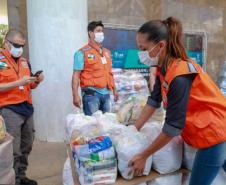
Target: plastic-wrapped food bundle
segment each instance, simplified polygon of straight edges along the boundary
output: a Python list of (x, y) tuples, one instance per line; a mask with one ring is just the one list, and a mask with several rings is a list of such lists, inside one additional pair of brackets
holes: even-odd
[(71, 114), (67, 116), (66, 130), (67, 134), (66, 134), (69, 138), (67, 139), (71, 141), (71, 143), (77, 144), (81, 144), (86, 143), (89, 139), (94, 138), (101, 135), (102, 133), (102, 127), (101, 125), (97, 123), (96, 117), (86, 116), (83, 114)]
[(118, 120), (117, 117), (118, 116), (114, 113), (104, 113), (104, 115), (101, 111), (97, 111), (97, 112), (93, 114), (93, 118), (94, 116), (97, 120), (98, 124), (100, 124), (103, 130), (104, 135), (105, 134), (108, 134), (108, 131), (114, 129), (114, 128), (118, 128), (122, 126), (121, 125)]
[(226, 61), (224, 61), (223, 65), (222, 65), (218, 81), (218, 84), (221, 90), (226, 97)]
[(122, 102), (120, 107), (118, 110), (117, 115), (119, 122), (126, 124), (134, 123), (139, 117), (140, 114), (146, 104), (147, 100), (147, 95), (143, 94), (140, 94), (135, 96), (135, 95), (130, 96)]
[(15, 175), (13, 167), (13, 147), (12, 143), (13, 139), (8, 133), (3, 143), (0, 144), (0, 184), (15, 184)]
[[(177, 136), (172, 139), (168, 144), (161, 149), (155, 153), (153, 155), (153, 168), (158, 172), (162, 174), (166, 174), (169, 173), (174, 172), (180, 169), (182, 162), (182, 146), (183, 142), (181, 137)], [(149, 144), (153, 142), (155, 139), (160, 133), (162, 129), (162, 124), (157, 122), (149, 122), (151, 123), (146, 123), (146, 125), (141, 129), (141, 133), (143, 133), (148, 138), (149, 142)]]
[(99, 136), (99, 137), (89, 140), (86, 144), (80, 145), (76, 145), (72, 146), (73, 151), (74, 155), (73, 155), (76, 162), (77, 172), (79, 176), (80, 183), (85, 185), (92, 184), (111, 184), (115, 182), (116, 181), (117, 173), (117, 164), (114, 147), (113, 148), (111, 139), (107, 136)]
[(116, 86), (116, 90), (117, 89), (119, 94), (119, 98), (118, 102), (114, 102), (113, 99), (114, 99), (112, 95), (112, 102), (111, 100), (112, 107), (112, 112), (118, 112), (119, 109), (125, 100), (129, 97), (133, 95), (141, 94), (145, 94), (146, 97), (149, 93), (148, 85), (146, 80), (142, 75), (141, 73), (133, 71), (129, 71), (117, 69), (113, 69), (114, 78)]
[[(117, 153), (118, 163), (118, 168), (123, 178), (128, 179), (132, 179), (133, 177), (133, 168), (128, 166), (129, 162), (135, 155), (139, 153), (147, 147), (147, 138), (136, 130), (134, 127), (127, 127), (122, 125), (122, 127), (121, 128), (113, 129), (109, 132), (110, 136), (111, 137)], [(149, 174), (151, 170), (152, 162), (152, 156), (151, 156), (147, 159), (143, 175), (149, 175)]]
[(148, 182), (148, 185), (181, 185), (182, 181), (182, 173), (178, 173), (180, 174), (170, 175), (168, 175), (160, 177), (157, 178), (152, 181)]

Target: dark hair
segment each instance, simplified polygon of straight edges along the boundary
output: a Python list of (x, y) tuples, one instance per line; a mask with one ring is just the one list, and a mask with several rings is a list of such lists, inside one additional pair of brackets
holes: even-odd
[[(180, 21), (173, 17), (170, 17), (165, 20), (161, 21), (162, 20), (155, 20), (147, 22), (141, 26), (137, 33), (140, 33), (147, 34), (148, 38), (148, 40), (157, 43), (162, 40), (166, 40), (167, 42), (167, 49), (168, 57), (171, 58), (179, 58), (185, 61), (187, 61), (189, 58), (186, 53), (185, 49), (183, 45), (182, 36), (182, 25)], [(165, 65), (168, 66), (170, 61), (168, 60)]]
[(104, 27), (103, 23), (101, 22), (103, 21), (93, 21), (89, 23), (87, 28), (88, 32), (91, 31), (93, 32), (95, 29), (95, 28), (99, 26)]
[(10, 40), (14, 38), (12, 37), (18, 36), (23, 39), (25, 39), (25, 38), (24, 34), (20, 31), (15, 29), (11, 29), (6, 33), (5, 38), (6, 40)]

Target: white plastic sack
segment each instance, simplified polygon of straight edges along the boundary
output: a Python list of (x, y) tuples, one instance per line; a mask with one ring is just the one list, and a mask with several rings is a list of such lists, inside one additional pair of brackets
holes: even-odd
[(121, 127), (121, 125), (118, 121), (117, 117), (115, 113), (106, 113), (104, 114), (100, 111), (97, 112), (92, 115), (97, 119), (98, 124), (100, 124), (102, 128), (103, 132), (103, 134), (108, 134), (110, 130), (114, 129), (115, 128)]
[(157, 178), (149, 182), (148, 181), (148, 185), (181, 185), (182, 181), (182, 173), (180, 173), (178, 174), (172, 175), (168, 175), (160, 177)]
[(71, 159), (67, 158), (64, 164), (63, 175), (63, 185), (74, 185), (72, 173), (71, 167), (70, 160)]
[[(177, 136), (172, 139), (168, 144), (161, 149), (155, 153), (153, 155), (153, 168), (158, 172), (162, 174), (164, 174), (174, 172), (180, 169), (182, 162), (182, 144), (183, 142), (181, 137)], [(162, 124), (155, 121), (156, 122), (150, 122), (145, 124), (141, 131), (148, 139), (149, 140), (149, 144), (151, 144), (161, 132), (162, 128)]]
[(180, 169), (182, 164), (182, 144), (183, 142), (181, 137), (180, 136), (176, 136), (178, 137), (175, 137), (165, 146), (153, 155), (153, 168), (158, 172), (162, 174), (166, 174), (169, 173), (174, 172)]
[(67, 116), (66, 129), (67, 135), (69, 140), (74, 140), (77, 138), (85, 138), (89, 139), (97, 137), (102, 134), (102, 128), (100, 124), (98, 124), (96, 118), (91, 116), (86, 116), (83, 114), (70, 114)]
[(195, 157), (197, 150), (198, 149), (196, 149), (191, 146), (190, 146), (184, 142), (183, 145), (184, 150), (183, 155), (183, 166), (187, 169), (192, 170), (193, 165)]
[[(118, 167), (121, 174), (125, 179), (132, 179), (133, 177), (133, 171), (132, 167), (128, 167), (128, 165), (131, 159), (137, 154), (144, 150), (147, 146), (148, 142), (147, 143), (147, 138), (132, 127), (133, 128), (124, 126), (122, 128), (115, 130), (113, 130), (112, 136), (112, 140), (116, 149), (118, 160)], [(147, 159), (143, 175), (149, 175), (151, 169), (152, 163), (152, 156), (151, 156)]]
[(4, 142), (1, 144), (0, 145), (0, 184), (13, 184), (15, 181), (15, 174), (13, 168), (13, 147), (12, 142), (13, 138), (9, 135), (7, 133), (7, 135)]

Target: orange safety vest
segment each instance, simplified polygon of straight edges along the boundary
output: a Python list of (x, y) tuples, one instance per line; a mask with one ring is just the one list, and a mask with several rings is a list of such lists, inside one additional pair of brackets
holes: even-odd
[[(7, 83), (16, 81), (24, 77), (25, 76), (30, 76), (30, 70), (29, 65), (27, 60), (23, 58), (19, 58), (17, 64), (14, 60), (9, 52), (3, 49), (0, 53), (0, 63), (6, 67), (1, 67), (0, 70), (0, 83)], [(30, 88), (31, 89), (30, 85), (26, 85), (21, 87), (16, 87), (12, 89), (5, 91), (0, 92), (0, 108), (9, 105), (18, 104), (26, 101), (31, 104), (32, 103), (31, 92)]]
[(169, 92), (170, 84), (177, 76), (191, 74), (196, 74), (191, 87), (189, 99), (187, 109), (185, 126), (182, 131), (182, 136), (186, 143), (194, 147), (199, 148), (206, 148), (222, 142), (226, 141), (226, 99), (220, 90), (207, 74), (199, 65), (192, 61), (187, 62), (181, 60), (177, 60), (172, 63), (168, 68), (165, 76), (162, 76), (159, 68), (157, 75), (159, 75), (161, 83), (161, 89), (162, 97), (165, 108), (167, 108), (167, 93)]
[(90, 44), (87, 45), (80, 49), (84, 54), (84, 68), (81, 72), (80, 79), (80, 85), (82, 88), (87, 87), (103, 88), (107, 88), (110, 90), (112, 90), (114, 86), (114, 81), (112, 71), (112, 67), (111, 52), (105, 48), (102, 48), (102, 54), (100, 53), (99, 48)]

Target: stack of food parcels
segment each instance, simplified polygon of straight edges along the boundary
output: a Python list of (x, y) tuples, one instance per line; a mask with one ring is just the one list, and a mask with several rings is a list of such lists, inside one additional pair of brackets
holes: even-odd
[[(110, 184), (115, 182), (117, 174), (117, 168), (124, 179), (133, 179), (133, 168), (128, 165), (130, 160), (137, 154), (139, 153), (151, 144), (161, 131), (162, 123), (155, 121), (149, 121), (139, 132), (133, 125), (127, 126), (120, 123), (117, 118), (117, 114), (113, 113), (107, 113), (103, 114), (100, 112), (96, 112), (92, 117), (81, 114), (68, 115), (67, 120), (67, 135), (69, 136), (76, 165), (77, 173), (78, 173), (81, 184), (97, 184), (101, 182), (103, 184)], [(158, 152), (147, 159), (143, 175), (149, 175), (152, 167), (160, 173), (165, 174), (176, 171), (181, 168), (182, 160), (182, 141), (180, 137), (175, 137), (171, 142)], [(117, 155), (114, 154), (116, 150)], [(64, 183), (64, 185), (70, 185), (65, 183)], [(116, 155), (117, 157), (117, 163), (116, 160)]]
[(147, 81), (142, 75), (141, 73), (134, 71), (125, 70), (119, 69), (113, 69), (114, 78), (115, 82), (116, 88), (119, 94), (119, 100), (116, 102), (114, 102), (113, 94), (111, 97), (111, 108), (112, 112), (118, 112), (121, 105), (125, 101), (132, 96), (137, 96), (135, 95), (141, 94), (145, 95), (149, 94), (149, 91)]
[(68, 115), (68, 126), (74, 129), (69, 129), (70, 133), (70, 143), (73, 154), (74, 159), (76, 163), (76, 168), (80, 183), (85, 185), (102, 184), (112, 184), (116, 181), (117, 173), (117, 162), (114, 148), (113, 148), (111, 139), (102, 132), (102, 125), (98, 124), (95, 118), (86, 116), (82, 114), (75, 115)]
[(13, 139), (10, 135), (6, 133), (4, 121), (0, 116), (0, 184), (15, 184), (15, 173), (13, 167), (13, 147), (12, 143)]
[(218, 81), (218, 84), (221, 90), (226, 97), (226, 61), (224, 61), (223, 65), (222, 65)]

